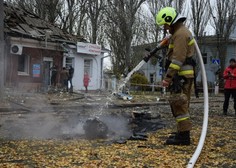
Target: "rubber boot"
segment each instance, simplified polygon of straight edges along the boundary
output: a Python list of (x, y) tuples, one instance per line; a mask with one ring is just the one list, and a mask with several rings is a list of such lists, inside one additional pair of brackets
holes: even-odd
[(183, 131), (185, 132), (180, 132), (175, 136), (172, 138), (168, 138), (165, 143), (165, 145), (190, 145), (190, 131)]

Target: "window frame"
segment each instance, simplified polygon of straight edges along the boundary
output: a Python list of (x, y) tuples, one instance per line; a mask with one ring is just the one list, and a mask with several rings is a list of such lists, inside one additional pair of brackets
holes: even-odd
[[(93, 71), (92, 73), (93, 65), (93, 60), (91, 59), (84, 59), (84, 73), (87, 72), (88, 73), (91, 78), (93, 73)], [(86, 63), (87, 61), (88, 63), (89, 64)]]
[[(30, 74), (29, 75), (30, 70), (29, 72), (30, 64), (30, 56), (25, 54), (20, 54), (22, 55), (18, 55), (18, 58), (17, 67), (18, 65), (17, 69), (18, 75), (29, 76)], [(21, 71), (19, 68), (20, 64), (20, 62), (19, 62), (21, 58), (19, 57), (24, 57), (24, 61), (23, 59), (24, 63), (23, 68), (24, 70)]]

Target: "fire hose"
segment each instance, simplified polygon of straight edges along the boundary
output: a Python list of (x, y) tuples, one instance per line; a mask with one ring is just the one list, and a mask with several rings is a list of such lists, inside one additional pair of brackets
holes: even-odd
[[(204, 112), (202, 129), (200, 138), (198, 144), (198, 145), (194, 153), (188, 163), (187, 168), (193, 168), (200, 154), (204, 144), (206, 136), (208, 124), (208, 115), (209, 107), (208, 94), (208, 90), (206, 74), (204, 64), (202, 58), (201, 52), (196, 41), (196, 39), (194, 44), (198, 57), (200, 63), (200, 67), (203, 81), (204, 102)], [(160, 44), (155, 47), (152, 51), (150, 51), (149, 55), (142, 59), (146, 62), (159, 50), (168, 43), (168, 41), (171, 36), (167, 36), (162, 40)]]
[(189, 162), (188, 163), (187, 168), (193, 168), (200, 154), (204, 144), (206, 136), (208, 124), (208, 117), (209, 107), (208, 94), (208, 90), (206, 74), (204, 64), (202, 58), (201, 52), (196, 41), (196, 39), (194, 44), (197, 52), (197, 53), (200, 64), (201, 71), (202, 73), (203, 84), (204, 98), (204, 113), (202, 129), (200, 138), (198, 144), (197, 148), (196, 149)]

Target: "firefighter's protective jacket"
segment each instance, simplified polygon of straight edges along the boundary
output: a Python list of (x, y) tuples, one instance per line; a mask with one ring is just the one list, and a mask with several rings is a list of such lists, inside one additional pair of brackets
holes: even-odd
[(236, 89), (236, 67), (233, 67), (229, 66), (224, 70), (223, 77), (225, 79), (225, 83), (224, 88), (227, 89)]
[(166, 73), (164, 80), (170, 83), (177, 72), (179, 76), (183, 76), (187, 78), (194, 78), (194, 73), (193, 66), (188, 64), (185, 64), (186, 59), (193, 56), (195, 50), (194, 43), (195, 42), (193, 37), (190, 31), (181, 23), (179, 23), (175, 28), (174, 32), (170, 40), (167, 54), (167, 58), (170, 62), (170, 64)]

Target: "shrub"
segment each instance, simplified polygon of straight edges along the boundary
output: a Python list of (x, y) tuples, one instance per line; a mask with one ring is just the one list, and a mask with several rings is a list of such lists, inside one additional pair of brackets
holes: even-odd
[(143, 75), (139, 73), (134, 73), (136, 74), (133, 74), (130, 80), (132, 86), (133, 85), (137, 87), (134, 87), (138, 90), (141, 89), (142, 91), (147, 90), (145, 89), (149, 86), (144, 86), (148, 84), (149, 84), (148, 79)]

